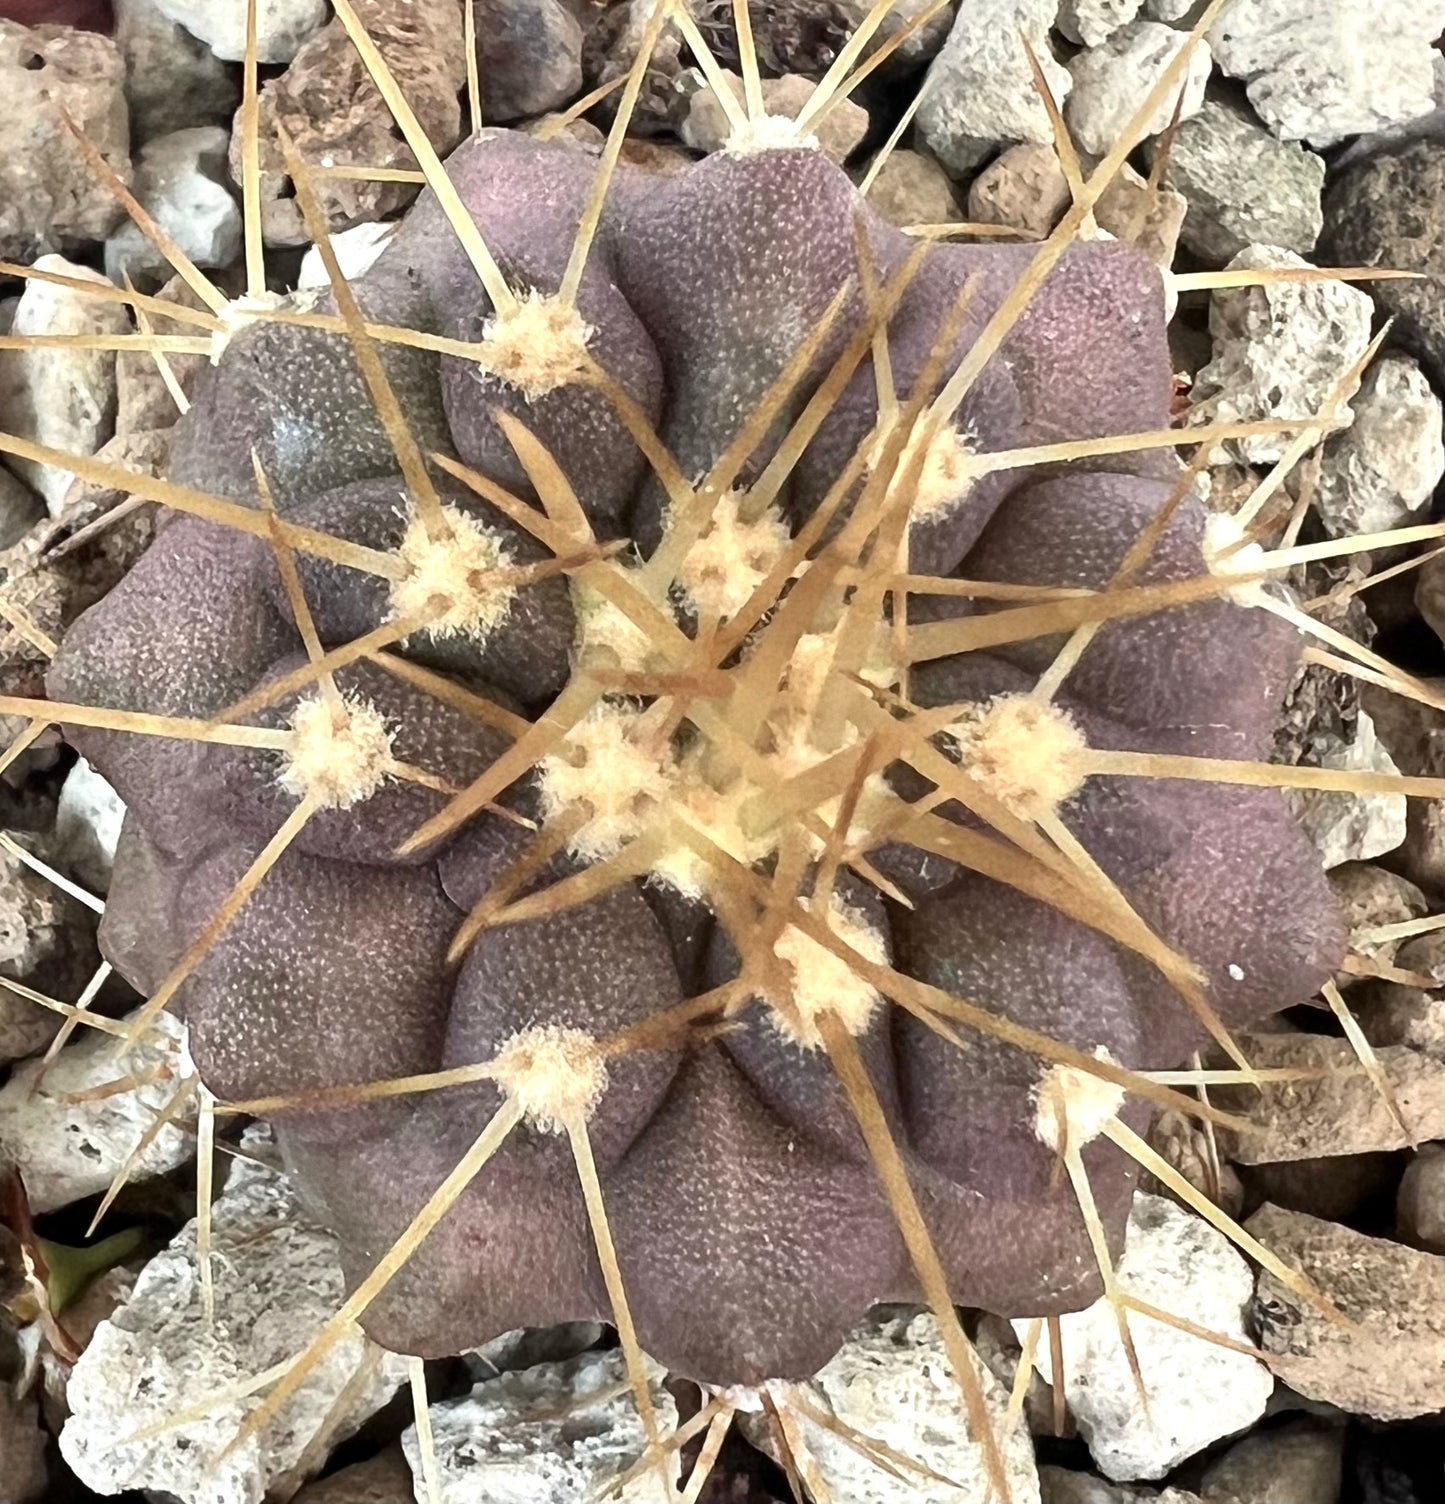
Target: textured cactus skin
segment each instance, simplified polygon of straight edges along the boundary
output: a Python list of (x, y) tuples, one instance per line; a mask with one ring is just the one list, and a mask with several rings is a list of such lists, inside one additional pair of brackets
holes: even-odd
[[(182, 989), (195, 1057), (211, 1090), (232, 1100), (484, 1061), (517, 1029), (555, 1021), (602, 1037), (727, 977), (737, 958), (703, 911), (654, 886), (629, 885), (559, 916), (483, 932), (454, 974), (443, 957), (462, 916), (517, 848), (516, 828), (485, 814), (448, 845), (400, 862), (389, 853), (442, 799), (410, 784), (313, 821)], [(621, 1057), (591, 1128), (622, 1269), (644, 1347), (674, 1370), (719, 1384), (812, 1374), (873, 1301), (917, 1295), (903, 1243), (825, 1055), (787, 1043), (755, 1004), (732, 1035), (689, 1049)], [(855, 216), (887, 277), (912, 245), (863, 206), (845, 175), (808, 149), (710, 157), (676, 178), (619, 174), (579, 295), (595, 355), (647, 411), (689, 476), (715, 459), (856, 266)], [(1024, 1316), (1077, 1308), (1100, 1290), (1080, 1215), (1033, 1128), (1036, 1058), (978, 1035), (960, 1052), (899, 1010), (882, 1009), (860, 1043), (959, 1302)], [(1092, 778), (1061, 814), (1150, 924), (1205, 971), (1213, 1003), (1231, 1028), (1311, 995), (1344, 948), (1319, 862), (1274, 791), (1156, 780)], [(1204, 1037), (1182, 999), (1140, 958), (1033, 899), (935, 860), (903, 865), (916, 906), (909, 912), (849, 877), (848, 900), (884, 924), (902, 970), (1063, 1040), (1140, 1068), (1174, 1066)], [(384, 548), (400, 538), (402, 483), (345, 338), (275, 325), (246, 330), (209, 374), (178, 434), (173, 479), (254, 503), (253, 446), (286, 517)], [(185, 517), (171, 522), (133, 572), (70, 631), (49, 677), (54, 697), (199, 717), (213, 714), (300, 654), (271, 554), (261, 541)], [(454, 1353), (506, 1329), (610, 1312), (565, 1139), (519, 1130), (367, 1315), (381, 1343), (424, 1355)], [(81, 731), (74, 738), (131, 806), (103, 935), (110, 956), (141, 990), (152, 989), (289, 810), (270, 754)], [(1170, 380), (1159, 274), (1130, 248), (1103, 242), (1071, 249), (965, 402), (957, 423), (987, 449), (1167, 427)], [(1271, 614), (1214, 600), (1104, 627), (1059, 696), (1097, 746), (1264, 758), (1298, 643)], [(1172, 489), (1172, 451), (991, 476), (946, 523), (913, 531), (914, 569), (1003, 581), (1102, 586)], [(632, 534), (645, 554), (659, 537), (663, 495), (602, 396), (568, 387), (532, 403), (455, 359), (388, 346), (386, 365), (418, 438), (525, 494), (527, 482), (490, 410), (513, 410), (556, 454), (602, 537)], [(340, 1237), (349, 1278), (359, 1279), (463, 1154), (501, 1098), (489, 1085), (278, 1117), (276, 1129), (301, 1186)], [(492, 131), (456, 152), (448, 169), (514, 286), (557, 287), (596, 162), (578, 149)], [(425, 196), (356, 291), (370, 318), (475, 339), (490, 305), (434, 201)], [(535, 713), (567, 679), (573, 625), (565, 586), (530, 591), (486, 647), (424, 644), (418, 655)], [(1028, 248), (938, 246), (908, 291), (889, 333), (898, 389), (906, 394), (963, 279), (979, 279), (957, 354), (961, 356), (1026, 263)], [(342, 672), (403, 728), (397, 752), (464, 785), (500, 751), (505, 739), (375, 669)], [(1027, 688), (1059, 644), (1044, 641), (927, 664), (911, 685), (925, 706)], [(784, 500), (794, 521), (808, 515), (874, 419), (876, 395), (866, 361), (800, 464)], [(385, 617), (373, 580), (309, 561), (302, 572), (324, 641), (341, 643)], [(1119, 1239), (1133, 1185), (1129, 1161), (1101, 1139), (1083, 1154), (1110, 1237)], [(1175, 514), (1144, 578), (1199, 575), (1203, 509), (1190, 498)], [(856, 296), (816, 365), (820, 375), (862, 313)], [(540, 556), (515, 528), (487, 510), (524, 558)]]

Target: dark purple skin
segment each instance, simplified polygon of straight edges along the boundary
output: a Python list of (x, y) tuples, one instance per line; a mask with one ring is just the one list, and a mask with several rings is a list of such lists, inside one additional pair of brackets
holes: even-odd
[[(316, 822), (263, 883), (181, 992), (197, 1063), (220, 1098), (292, 1092), (484, 1061), (517, 1029), (556, 1022), (605, 1037), (730, 974), (731, 945), (693, 904), (636, 884), (557, 916), (482, 933), (455, 971), (443, 959), (461, 917), (516, 851), (517, 829), (491, 815), (409, 864), (388, 851), (440, 798), (408, 785)], [(673, 1371), (723, 1385), (813, 1374), (874, 1301), (917, 1297), (911, 1268), (876, 1175), (824, 1057), (785, 1043), (757, 1004), (728, 1038), (620, 1058), (591, 1127), (623, 1274), (644, 1347)], [(868, 211), (843, 173), (813, 151), (777, 150), (745, 158), (719, 154), (672, 178), (620, 173), (581, 287), (595, 354), (646, 409), (688, 474), (705, 471), (856, 267), (855, 217), (885, 277), (901, 266), (911, 243)], [(1060, 813), (1150, 924), (1204, 969), (1213, 1004), (1230, 1028), (1309, 997), (1339, 962), (1344, 942), (1318, 859), (1273, 790), (1096, 777)], [(1039, 1060), (977, 1033), (964, 1053), (890, 1008), (859, 1042), (960, 1303), (1023, 1317), (1078, 1308), (1101, 1290), (1075, 1200), (1032, 1130)], [(1082, 924), (990, 880), (933, 861), (911, 912), (854, 883), (904, 971), (1057, 1038), (1140, 1068), (1176, 1066), (1205, 1037), (1187, 1006), (1150, 966)], [(244, 332), (204, 381), (178, 434), (172, 479), (254, 503), (251, 448), (261, 455), (284, 515), (383, 547), (394, 541), (400, 478), (345, 338), (274, 324)], [(56, 698), (207, 717), (294, 660), (300, 649), (268, 551), (253, 539), (183, 518), (67, 636), (48, 679)], [(507, 1329), (610, 1314), (565, 1139), (517, 1130), (366, 1316), (383, 1345), (421, 1355), (455, 1354)], [(153, 988), (288, 810), (266, 755), (77, 731), (75, 740), (131, 805), (102, 936), (110, 957), (143, 992)], [(1089, 243), (1067, 253), (963, 405), (958, 420), (982, 450), (1167, 427), (1170, 386), (1160, 276), (1131, 247)], [(1219, 600), (1110, 624), (1097, 634), (1059, 696), (1097, 745), (1263, 758), (1298, 647), (1277, 617)], [(914, 533), (914, 568), (984, 579), (1102, 587), (1170, 492), (1176, 461), (1160, 451), (990, 480), (946, 523)], [(458, 1160), (501, 1099), (485, 1085), (364, 1106), (279, 1114), (274, 1126), (304, 1193), (339, 1236), (349, 1279), (360, 1280)], [(657, 539), (660, 493), (624, 428), (597, 394), (565, 388), (533, 404), (455, 360), (391, 346), (385, 360), (419, 437), (525, 494), (527, 483), (490, 410), (509, 407), (556, 453), (601, 534)], [(494, 131), (458, 150), (448, 168), (513, 284), (556, 288), (596, 163), (579, 149)], [(424, 196), (358, 291), (373, 317), (466, 336), (478, 334), (489, 303), (434, 202)], [(487, 647), (424, 647), (438, 667), (536, 712), (565, 678), (572, 625), (566, 592), (536, 590)], [(889, 333), (899, 389), (906, 393), (964, 279), (979, 281), (958, 354), (1004, 297), (1031, 253), (1023, 247), (938, 246), (905, 297)], [(414, 759), (462, 785), (499, 751), (500, 740), (372, 670), (364, 687), (408, 726)], [(1058, 644), (1039, 642), (924, 665), (911, 688), (924, 705), (1027, 688)], [(815, 506), (874, 418), (873, 376), (862, 366), (781, 498), (795, 523)], [(307, 587), (326, 641), (341, 642), (381, 620), (385, 600), (356, 573), (307, 563)], [(1102, 1139), (1084, 1151), (1102, 1216), (1117, 1248), (1133, 1187), (1132, 1164)], [(1203, 508), (1191, 497), (1177, 510), (1145, 578), (1200, 575)], [(795, 411), (862, 316), (854, 296), (794, 406)]]

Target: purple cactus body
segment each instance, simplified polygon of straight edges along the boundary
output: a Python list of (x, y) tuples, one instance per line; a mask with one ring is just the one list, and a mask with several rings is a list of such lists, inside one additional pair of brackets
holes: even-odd
[[(457, 966), (445, 954), (462, 920), (527, 835), (495, 811), (405, 859), (394, 848), (447, 801), (435, 788), (389, 783), (368, 800), (313, 819), (181, 988), (194, 1056), (211, 1091), (236, 1100), (485, 1062), (518, 1030), (557, 1023), (606, 1038), (736, 974), (737, 952), (705, 908), (652, 881), (631, 883), (559, 914), (483, 931)], [(619, 1056), (590, 1127), (618, 1253), (643, 1347), (675, 1371), (721, 1385), (812, 1374), (872, 1303), (918, 1292), (889, 1204), (825, 1055), (790, 1042), (755, 1001), (722, 1038)], [(855, 287), (798, 395), (737, 480), (751, 482), (861, 319), (857, 226), (884, 281), (912, 249), (815, 150), (719, 153), (674, 178), (619, 171), (579, 291), (592, 354), (649, 417), (691, 481), (708, 470), (849, 278)], [(1079, 1307), (1100, 1285), (1076, 1202), (1033, 1126), (1040, 1061), (1020, 1048), (968, 1031), (962, 1051), (899, 1009), (881, 1008), (857, 1041), (959, 1302), (1022, 1317)], [(1308, 997), (1337, 963), (1344, 944), (1317, 858), (1273, 789), (1094, 776), (1058, 812), (1150, 926), (1201, 968), (1213, 1005), (1230, 1028)], [(902, 849), (894, 866), (912, 909), (846, 872), (840, 889), (880, 932), (901, 971), (1062, 1041), (1141, 1069), (1177, 1065), (1206, 1038), (1186, 1003), (1148, 962), (1084, 924), (999, 882)], [(203, 382), (177, 435), (173, 480), (255, 505), (254, 449), (284, 518), (385, 551), (404, 529), (406, 489), (345, 335), (265, 323), (241, 332)], [(49, 675), (54, 698), (206, 718), (304, 659), (273, 555), (263, 541), (185, 516), (169, 522), (134, 571), (71, 629)], [(518, 1128), (367, 1314), (367, 1329), (385, 1345), (424, 1356), (458, 1352), (507, 1329), (610, 1314), (566, 1138)], [(293, 806), (268, 751), (77, 730), (74, 738), (130, 806), (102, 940), (120, 971), (144, 992), (155, 987)], [(1170, 384), (1159, 273), (1130, 247), (1099, 242), (1070, 249), (964, 401), (955, 425), (982, 452), (1168, 427)], [(1057, 697), (1095, 747), (1264, 758), (1299, 648), (1278, 617), (1219, 598), (1103, 625)], [(1020, 584), (1102, 588), (1174, 488), (1174, 452), (1155, 450), (986, 476), (961, 507), (909, 535), (914, 571)], [(384, 363), (418, 440), (526, 496), (532, 493), (495, 410), (511, 411), (550, 449), (602, 539), (632, 538), (645, 557), (663, 535), (666, 495), (605, 395), (569, 385), (533, 401), (459, 357), (387, 345)], [(277, 1134), (304, 1194), (339, 1236), (349, 1280), (360, 1280), (462, 1156), (502, 1098), (486, 1081), (443, 1092), (275, 1115)], [(494, 130), (457, 151), (447, 168), (513, 287), (557, 288), (597, 166), (581, 149)], [(408, 655), (533, 718), (569, 679), (575, 623), (566, 583), (558, 575), (527, 589), (486, 641), (409, 639)], [(355, 292), (371, 319), (476, 340), (492, 308), (440, 209), (426, 194)], [(937, 245), (907, 290), (888, 330), (894, 379), (905, 398), (965, 281), (974, 289), (948, 369), (967, 351), (1029, 261), (1029, 247)], [(507, 736), (364, 662), (337, 675), (398, 727), (396, 754), (463, 788), (507, 746)], [(877, 417), (874, 372), (862, 362), (779, 498), (794, 528), (809, 518)], [(910, 692), (925, 707), (1028, 691), (1060, 643), (1046, 638), (919, 665)], [(385, 583), (338, 564), (298, 561), (323, 643), (344, 643), (387, 620)], [(1203, 507), (1185, 499), (1140, 578), (1165, 581), (1202, 574)], [(1134, 1175), (1122, 1152), (1100, 1139), (1083, 1151), (1109, 1237), (1121, 1239)], [(440, 475), (443, 498), (495, 528), (523, 564), (545, 554), (518, 526)], [(939, 616), (988, 609), (981, 602), (938, 597)], [(296, 695), (251, 718), (284, 726)], [(1133, 1098), (1124, 1120), (1142, 1128), (1149, 1110)]]

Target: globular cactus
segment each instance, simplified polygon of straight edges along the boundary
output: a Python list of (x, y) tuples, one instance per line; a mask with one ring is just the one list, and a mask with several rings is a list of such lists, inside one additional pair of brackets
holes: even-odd
[[(639, 1344), (672, 1370), (720, 1386), (813, 1374), (873, 1302), (932, 1294), (934, 1249), (952, 1301), (1022, 1317), (1078, 1308), (1101, 1288), (1084, 1216), (1058, 1156), (1083, 1165), (1111, 1248), (1120, 1243), (1135, 1167), (1101, 1127), (1148, 1122), (1151, 1087), (1134, 1072), (1176, 1066), (1209, 1039), (1311, 995), (1344, 950), (1319, 862), (1272, 788), (1189, 777), (1188, 760), (1264, 760), (1299, 649), (1293, 628), (1256, 604), (1246, 551), (1219, 542), (1167, 443), (1119, 448), (1109, 438), (1168, 429), (1171, 387), (1161, 275), (1129, 246), (1098, 241), (1068, 248), (1016, 320), (1000, 315), (1035, 253), (1028, 246), (919, 245), (885, 223), (795, 126), (745, 121), (726, 149), (672, 177), (617, 167), (586, 250), (599, 163), (576, 145), (489, 130), (459, 149), (446, 172), (482, 242), (455, 234), (456, 207), (424, 194), (369, 273), (316, 302), (242, 309), (178, 432), (170, 481), (253, 510), (171, 518), (137, 568), (68, 632), (48, 678), (54, 700), (205, 723), (214, 740), (79, 727), (72, 736), (130, 806), (102, 940), (119, 969), (158, 1005), (176, 995), (205, 1084), (226, 1101), (264, 1099), (299, 1185), (339, 1236), (350, 1281), (361, 1282), (500, 1112), (521, 1119), (364, 1314), (378, 1341), (414, 1355), (454, 1354), (511, 1327), (612, 1315), (617, 1301), (572, 1161), (586, 1139)], [(333, 1091), (461, 1069), (442, 1090)]]

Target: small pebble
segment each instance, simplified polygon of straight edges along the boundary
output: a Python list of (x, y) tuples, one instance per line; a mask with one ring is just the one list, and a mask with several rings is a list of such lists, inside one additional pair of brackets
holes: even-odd
[[(326, 22), (329, 8), (325, 0), (257, 0), (256, 12), (257, 48), (258, 61), (265, 64), (290, 63), (304, 43)], [(209, 47), (217, 57), (231, 62), (245, 58), (247, 31), (247, 6), (242, 3), (219, 3), (215, 0), (153, 0), (160, 12), (185, 27)]]
[(1208, 1468), (1199, 1487), (1204, 1504), (1336, 1504), (1341, 1492), (1344, 1433), (1341, 1427), (1324, 1427), (1306, 1419), (1266, 1430), (1260, 1430), (1238, 1442)]
[(968, 193), (968, 218), (973, 222), (1012, 226), (1031, 238), (1042, 239), (1051, 231), (1070, 203), (1069, 186), (1052, 145), (1029, 142), (1008, 148), (976, 177)]
[[(1153, 21), (1137, 21), (1112, 34), (1106, 43), (1079, 54), (1068, 64), (1073, 83), (1065, 111), (1066, 120), (1080, 148), (1101, 157), (1114, 148), (1152, 88), (1185, 45), (1187, 34)], [(1195, 46), (1179, 82), (1146, 121), (1140, 136), (1154, 136), (1168, 127), (1178, 107), (1180, 119), (1191, 118), (1201, 107), (1211, 65), (1209, 46), (1203, 40)]]
[[(1407, 836), (1407, 796), (1386, 792), (1364, 793), (1338, 791), (1292, 790), (1285, 796), (1319, 851), (1327, 870), (1346, 862), (1370, 860), (1398, 849)], [(1348, 741), (1327, 732), (1318, 737), (1318, 766), (1345, 771), (1364, 771), (1396, 775), (1400, 770), (1384, 746), (1378, 741), (1371, 718), (1362, 710), (1357, 717), (1353, 739)]]
[(1397, 1199), (1397, 1231), (1401, 1239), (1412, 1246), (1436, 1254), (1445, 1254), (1445, 1145), (1430, 1142), (1417, 1150), (1401, 1179)]
[(884, 162), (868, 191), (868, 202), (888, 222), (900, 227), (922, 224), (957, 222), (962, 219), (950, 179), (935, 162), (919, 153), (907, 150), (895, 150)]

